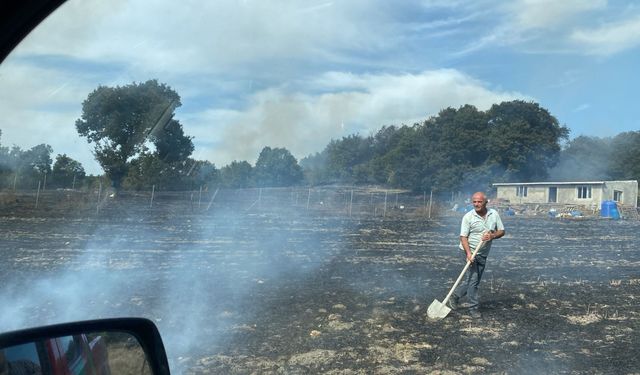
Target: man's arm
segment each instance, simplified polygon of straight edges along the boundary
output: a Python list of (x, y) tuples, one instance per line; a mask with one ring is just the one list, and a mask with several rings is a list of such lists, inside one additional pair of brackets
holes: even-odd
[(491, 241), (491, 240), (503, 237), (505, 234), (505, 230), (501, 218), (497, 212), (493, 211), (495, 215), (496, 222), (495, 223), (495, 229), (491, 231), (485, 233), (482, 237), (482, 241)]
[(503, 237), (505, 233), (505, 232), (504, 228), (503, 230), (496, 230), (492, 232), (485, 232), (485, 233), (482, 237), (482, 241), (491, 241), (491, 240)]
[(460, 237), (460, 241), (464, 250), (466, 254), (467, 259), (469, 262), (473, 262), (471, 249), (469, 244), (468, 237), (466, 236), (461, 235)]

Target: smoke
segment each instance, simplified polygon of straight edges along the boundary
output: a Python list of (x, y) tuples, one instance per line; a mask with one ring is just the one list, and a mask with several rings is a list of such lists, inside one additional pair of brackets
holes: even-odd
[(259, 91), (251, 96), (242, 110), (233, 111), (224, 109), (208, 111), (185, 121), (187, 131), (195, 136), (196, 148), (200, 139), (212, 139), (212, 126), (216, 126), (215, 153), (207, 151), (205, 156), (219, 165), (224, 165), (233, 160), (254, 160), (264, 145), (287, 148), (298, 159), (325, 147), (331, 140), (352, 134), (366, 134), (377, 131), (383, 125), (413, 124), (435, 114), (443, 108), (471, 104), (484, 111), (494, 103), (525, 97), (522, 93), (492, 90), (483, 82), (456, 70), (450, 69), (441, 69), (413, 74), (356, 74), (337, 72), (330, 72)]
[[(221, 340), (230, 338), (241, 329), (252, 325), (251, 311), (259, 310), (259, 306), (253, 306), (253, 295), (280, 288), (285, 275), (287, 280), (294, 280), (315, 270), (331, 260), (330, 249), (321, 246), (316, 232), (310, 218), (291, 212), (282, 212), (279, 206), (268, 207), (269, 202), (264, 201), (259, 204), (262, 211), (276, 214), (257, 214), (258, 204), (251, 210), (213, 205), (211, 212), (200, 215), (183, 215), (175, 205), (152, 213), (137, 205), (116, 211), (102, 210), (103, 215), (116, 214), (110, 219), (67, 221), (55, 224), (43, 220), (34, 225), (29, 219), (15, 221), (9, 225), (30, 226), (26, 231), (35, 237), (23, 247), (16, 249), (3, 263), (8, 269), (3, 278), (3, 287), (0, 293), (0, 331), (72, 321), (111, 317), (142, 316), (151, 319), (158, 325), (173, 366), (186, 356), (215, 351)], [(251, 207), (250, 201), (236, 202), (240, 206)]]

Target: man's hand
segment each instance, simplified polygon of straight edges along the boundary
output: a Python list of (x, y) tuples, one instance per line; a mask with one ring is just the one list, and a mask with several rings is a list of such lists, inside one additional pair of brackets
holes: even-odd
[(492, 232), (486, 231), (482, 236), (481, 240), (484, 242), (491, 241), (494, 237)]
[(472, 262), (473, 264), (474, 258), (472, 258), (472, 253), (470, 251), (466, 251), (467, 262), (468, 260), (471, 264)]

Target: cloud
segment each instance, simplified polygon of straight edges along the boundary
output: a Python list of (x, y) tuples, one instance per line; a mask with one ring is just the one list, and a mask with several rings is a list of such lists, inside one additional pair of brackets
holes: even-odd
[(579, 112), (584, 111), (590, 108), (591, 106), (591, 105), (587, 103), (583, 103), (574, 109), (574, 112)]
[(38, 144), (45, 143), (53, 146), (54, 154), (63, 153), (81, 162), (89, 173), (98, 173), (99, 169), (86, 142), (78, 137), (75, 128), (75, 120), (80, 117), (82, 103), (90, 89), (83, 81), (76, 76), (13, 61), (5, 61), (0, 70), (0, 103), (0, 114), (3, 112), (1, 145), (6, 146), (17, 145), (24, 149), (28, 149)]
[(588, 1), (574, 0), (561, 1), (549, 0), (521, 0), (505, 3), (491, 3), (491, 11), (487, 13), (482, 22), (489, 27), (487, 32), (478, 32), (479, 37), (474, 39), (454, 55), (459, 56), (496, 46), (520, 49), (528, 52), (557, 53), (575, 52), (571, 46), (568, 35), (576, 27), (585, 22), (591, 21), (592, 17), (583, 17), (587, 14), (599, 11), (605, 11), (607, 6), (607, 0)]
[[(0, 68), (0, 109), (4, 118), (2, 143), (30, 147), (39, 143), (51, 143), (56, 154), (64, 152), (83, 163), (92, 174), (100, 171), (85, 140), (78, 137), (73, 126), (80, 114), (82, 101), (99, 85), (123, 85), (155, 78), (173, 88), (181, 95), (183, 104), (175, 114), (187, 133), (195, 137), (196, 157), (213, 161), (219, 166), (236, 159), (254, 162), (262, 146), (288, 147), (298, 158), (322, 149), (330, 139), (358, 132), (365, 135), (389, 124), (410, 124), (421, 121), (445, 107), (473, 104), (483, 109), (496, 102), (518, 98), (530, 99), (523, 93), (494, 88), (515, 86), (501, 66), (510, 61), (510, 51), (584, 54), (613, 53), (636, 46), (638, 18), (631, 17), (632, 7), (618, 14), (605, 0), (589, 1), (521, 0), (507, 3), (491, 0), (468, 1), (420, 0), (397, 3), (357, 0), (342, 2), (321, 0), (308, 2), (240, 0), (223, 0), (203, 3), (187, 0), (178, 6), (173, 2), (86, 1), (66, 3), (27, 38)], [(561, 88), (586, 79), (587, 71), (577, 67), (574, 73), (544, 75), (558, 80), (552, 88)], [(476, 61), (470, 52), (495, 51), (495, 46), (506, 49)], [(523, 60), (517, 61), (521, 69), (539, 70)], [(530, 89), (544, 96), (544, 90)]]
[(510, 4), (507, 11), (512, 18), (506, 19), (512, 19), (511, 28), (521, 33), (533, 29), (551, 29), (565, 26), (584, 13), (604, 9), (607, 4), (607, 0), (596, 0), (592, 1), (572, 0), (559, 1), (551, 0), (521, 0)]
[(596, 28), (575, 30), (571, 35), (571, 40), (578, 45), (583, 47), (587, 54), (608, 56), (629, 49), (637, 47), (640, 43), (640, 14), (635, 16), (616, 22), (606, 24)]
[(95, 0), (67, 3), (51, 16), (20, 47), (19, 54), (46, 54), (53, 50), (63, 51), (67, 56), (109, 62), (127, 62), (131, 71), (153, 75), (160, 73), (165, 77), (206, 70), (212, 74), (226, 73), (231, 67), (236, 73), (244, 67), (244, 74), (251, 75), (257, 61), (263, 62), (259, 67), (264, 69), (268, 62), (299, 60), (332, 59), (340, 60), (346, 58), (341, 51), (366, 51), (379, 50), (393, 44), (396, 21), (392, 17), (394, 6), (382, 2), (374, 3), (364, 1), (336, 2), (245, 1), (225, 0), (204, 3), (193, 0), (186, 0), (178, 6), (173, 2), (134, 2), (118, 1), (108, 4)]

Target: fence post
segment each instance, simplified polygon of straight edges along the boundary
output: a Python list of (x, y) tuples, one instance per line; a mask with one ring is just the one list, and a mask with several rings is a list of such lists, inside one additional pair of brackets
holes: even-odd
[(426, 191), (423, 191), (423, 206), (426, 214), (427, 211), (426, 198)]
[(429, 208), (428, 218), (431, 219), (431, 215), (432, 203), (433, 190), (431, 189), (430, 193)]
[(349, 209), (349, 217), (351, 217), (352, 213), (353, 196), (354, 192), (352, 188), (351, 193), (351, 195)]
[(208, 205), (206, 210), (208, 211), (210, 208), (219, 190), (219, 188), (217, 188), (212, 197)]
[(14, 180), (13, 187), (14, 193), (16, 190), (17, 178), (18, 174), (17, 171), (14, 175)]
[(386, 217), (387, 204), (387, 200), (388, 192), (386, 189), (385, 191), (384, 208), (383, 213), (383, 217)]
[(36, 197), (35, 207), (37, 210), (38, 206), (39, 198), (41, 182), (39, 181), (38, 180), (38, 185)]
[(99, 187), (97, 203), (96, 209), (97, 214), (99, 214), (100, 205), (101, 195), (102, 185), (100, 180), (99, 185)]
[(312, 188), (309, 188), (308, 193), (308, 197), (307, 202), (306, 209), (309, 210), (310, 201), (311, 189)]
[(200, 185), (199, 192), (198, 204), (198, 208), (199, 210), (201, 205), (202, 191), (202, 185)]
[(150, 202), (150, 208), (152, 208), (153, 204), (155, 189), (155, 185), (152, 185), (152, 190)]
[(370, 192), (370, 206), (372, 207), (374, 216), (375, 218), (376, 213), (376, 209), (374, 204), (373, 203), (373, 192)]

